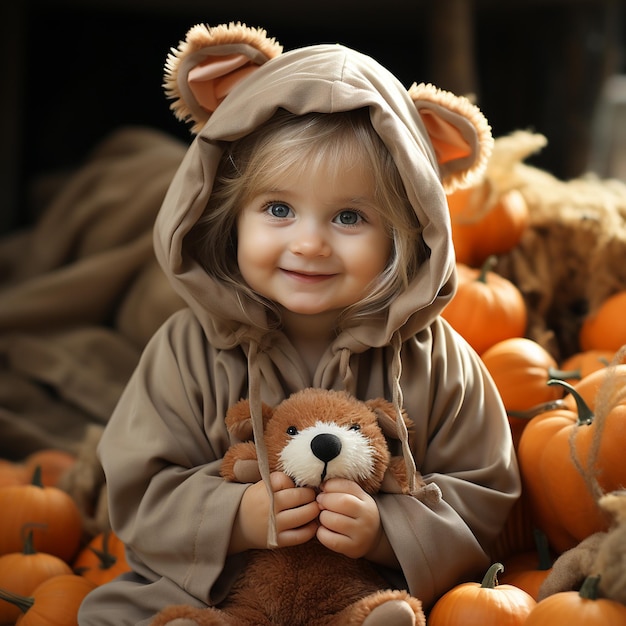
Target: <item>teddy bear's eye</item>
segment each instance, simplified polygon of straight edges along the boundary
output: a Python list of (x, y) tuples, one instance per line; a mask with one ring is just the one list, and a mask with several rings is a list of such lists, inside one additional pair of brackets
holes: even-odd
[(355, 431), (359, 431), (361, 430), (361, 426), (358, 424), (354, 424), (349, 427), (349, 430)]
[(290, 436), (294, 436), (298, 434), (298, 429), (294, 426), (290, 426), (286, 429), (286, 433)]

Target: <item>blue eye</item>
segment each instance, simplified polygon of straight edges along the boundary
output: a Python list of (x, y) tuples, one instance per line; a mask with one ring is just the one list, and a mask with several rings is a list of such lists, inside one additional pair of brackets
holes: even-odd
[(363, 218), (361, 214), (357, 211), (353, 210), (344, 210), (339, 213), (336, 218), (336, 221), (343, 225), (349, 226), (358, 224)]
[(270, 203), (267, 208), (267, 209), (271, 216), (279, 218), (283, 218), (288, 217), (291, 213), (290, 207), (282, 203)]

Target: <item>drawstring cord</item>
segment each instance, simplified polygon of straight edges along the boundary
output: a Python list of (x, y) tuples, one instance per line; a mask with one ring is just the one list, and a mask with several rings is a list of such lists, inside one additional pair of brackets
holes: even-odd
[(410, 449), (408, 432), (405, 421), (402, 416), (403, 396), (401, 385), (402, 363), (401, 356), (402, 340), (399, 330), (392, 335), (392, 346), (394, 350), (391, 370), (393, 382), (392, 389), (392, 399), (396, 414), (396, 423), (398, 438), (401, 442), (403, 457), (407, 472), (409, 491), (412, 495), (416, 495), (417, 491), (417, 479), (416, 481), (417, 470), (413, 456)]
[(267, 541), (270, 548), (278, 547), (274, 500), (274, 494), (271, 487), (268, 453), (264, 436), (264, 430), (260, 384), (260, 369), (258, 361), (259, 347), (257, 342), (251, 340), (248, 356), (249, 400), (250, 411), (254, 438), (260, 475), (267, 488), (269, 500), (268, 535)]

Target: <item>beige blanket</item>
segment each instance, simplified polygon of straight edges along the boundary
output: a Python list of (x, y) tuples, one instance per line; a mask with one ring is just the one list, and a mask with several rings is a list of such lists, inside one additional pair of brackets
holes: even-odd
[(167, 316), (182, 305), (165, 280), (153, 257), (151, 233), (153, 222), (170, 181), (187, 148), (184, 144), (153, 130), (124, 127), (103, 141), (79, 169), (71, 174), (31, 228), (0, 239), (0, 457), (18, 460), (37, 449), (53, 446), (78, 453), (91, 430), (100, 428), (107, 420), (148, 338)]

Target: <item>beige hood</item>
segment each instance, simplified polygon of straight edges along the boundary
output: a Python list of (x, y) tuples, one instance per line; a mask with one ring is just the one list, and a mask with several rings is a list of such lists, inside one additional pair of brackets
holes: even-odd
[(299, 115), (309, 112), (335, 112), (369, 107), (372, 124), (393, 155), (420, 223), (430, 256), (409, 288), (391, 304), (385, 324), (378, 318), (353, 329), (338, 338), (338, 346), (355, 352), (388, 344), (398, 329), (405, 338), (428, 326), (451, 298), (456, 282), (448, 211), (444, 189), (469, 183), (481, 174), (492, 148), (490, 130), (482, 114), (468, 101), (425, 84), (407, 89), (374, 59), (339, 45), (317, 45), (282, 53), (279, 44), (266, 38), (264, 31), (233, 24), (214, 28), (196, 26), (190, 30), (185, 41), (169, 57), (166, 79), (167, 92), (174, 100), (172, 107), (180, 118), (193, 121), (197, 135), (170, 188), (158, 218), (155, 233), (155, 245), (158, 259), (174, 286), (198, 316), (212, 344), (227, 349), (250, 339), (261, 341), (267, 333), (266, 311), (255, 302), (239, 302), (230, 290), (212, 280), (183, 250), (183, 240), (207, 205), (221, 151), (220, 142), (232, 141), (249, 133), (273, 115), (279, 107)]

